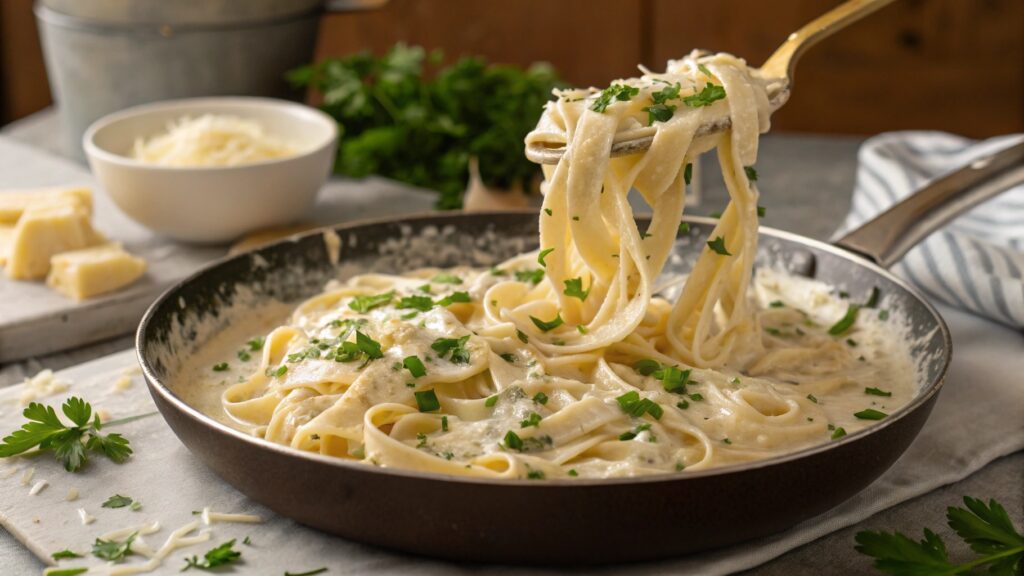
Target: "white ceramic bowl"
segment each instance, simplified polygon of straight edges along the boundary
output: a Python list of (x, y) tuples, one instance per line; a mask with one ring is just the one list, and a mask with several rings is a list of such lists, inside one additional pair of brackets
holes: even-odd
[[(334, 120), (319, 110), (284, 100), (243, 97), (214, 97), (166, 101), (134, 107), (103, 117), (88, 128), (83, 137), (83, 146), (93, 173), (114, 202), (131, 218), (158, 233), (182, 241), (204, 243), (227, 242), (253, 230), (295, 222), (307, 214), (320, 188), (330, 174), (335, 155), (338, 129)], [(196, 117), (204, 114), (231, 115), (258, 122), (269, 135), (298, 146), (301, 152), (293, 156), (230, 167), (165, 167), (135, 160), (130, 156), (136, 138), (151, 138), (167, 131), (168, 123), (184, 116)]]

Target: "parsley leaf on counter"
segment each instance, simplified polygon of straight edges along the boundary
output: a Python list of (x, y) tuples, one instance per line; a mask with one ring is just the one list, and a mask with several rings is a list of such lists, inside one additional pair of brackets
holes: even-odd
[(236, 539), (232, 539), (208, 551), (204, 554), (204, 558), (200, 560), (195, 556), (185, 559), (187, 565), (180, 571), (184, 572), (192, 568), (197, 568), (206, 571), (219, 567), (235, 563), (240, 559), (242, 553), (233, 549)]
[(91, 404), (78, 397), (71, 397), (62, 404), (62, 412), (75, 426), (65, 426), (52, 407), (32, 402), (23, 412), (23, 416), (30, 421), (0, 441), (0, 458), (13, 456), (37, 447), (41, 451), (52, 450), (57, 459), (62, 462), (66, 470), (73, 472), (81, 468), (87, 461), (87, 451), (102, 454), (119, 464), (133, 454), (128, 441), (119, 434), (101, 434), (102, 424), (98, 415), (93, 416)]
[(380, 58), (366, 51), (341, 58), (331, 58), (293, 70), (287, 76), (293, 87), (308, 87), (322, 94), (321, 108), (335, 119), (343, 129), (333, 170), (337, 173), (356, 178), (377, 174), (416, 186), (439, 191), (438, 208), (460, 209), (469, 178), (469, 158), (478, 157), (482, 179), (489, 188), (510, 189), (520, 185), (526, 189), (541, 171), (523, 155), (523, 139), (534, 128), (553, 89), (562, 84), (551, 65), (535, 64), (525, 70), (512, 66), (490, 64), (478, 57), (464, 57), (440, 70), (441, 53), (429, 54), (421, 47), (398, 44)]
[(983, 500), (965, 496), (963, 500), (967, 508), (947, 507), (947, 523), (979, 556), (967, 562), (958, 564), (951, 561), (945, 543), (939, 535), (925, 527), (922, 541), (916, 541), (900, 532), (862, 531), (856, 534), (856, 550), (875, 559), (874, 566), (880, 571), (893, 576), (954, 575), (973, 573), (982, 566), (988, 565), (987, 574), (1011, 576), (1019, 573), (1024, 563), (1024, 535), (1017, 531), (1003, 506), (991, 499), (987, 506)]

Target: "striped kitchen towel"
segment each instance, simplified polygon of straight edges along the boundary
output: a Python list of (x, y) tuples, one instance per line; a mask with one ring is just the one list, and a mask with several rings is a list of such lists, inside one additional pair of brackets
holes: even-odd
[[(930, 236), (893, 267), (893, 271), (914, 284), (930, 296), (948, 304), (1020, 329), (1024, 329), (1024, 184), (1011, 189), (971, 210)], [(859, 163), (851, 210), (836, 237), (858, 226), (935, 178), (965, 165), (977, 158), (1009, 146), (1022, 140), (1021, 134), (976, 141), (941, 132), (908, 131), (882, 134), (865, 141), (859, 153)]]

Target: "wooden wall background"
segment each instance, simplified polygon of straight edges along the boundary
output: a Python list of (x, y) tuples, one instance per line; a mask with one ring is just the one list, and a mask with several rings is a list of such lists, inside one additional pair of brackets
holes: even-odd
[[(525, 65), (537, 60), (551, 61), (572, 84), (606, 85), (610, 79), (632, 75), (637, 61), (658, 69), (667, 60), (697, 47), (728, 51), (760, 64), (789, 33), (839, 0), (526, 0), (391, 0), (385, 8), (373, 12), (324, 15), (316, 57), (340, 55), (367, 48), (381, 53), (398, 40), (444, 50), (450, 60), (465, 54), (480, 54), (493, 61)], [(811, 50), (798, 67), (794, 97), (773, 121), (779, 130), (867, 134), (896, 129), (940, 129), (977, 137), (1024, 131), (1024, 3), (1020, 0), (901, 0)], [(0, 0), (0, 124), (49, 105), (49, 96), (29, 0)]]

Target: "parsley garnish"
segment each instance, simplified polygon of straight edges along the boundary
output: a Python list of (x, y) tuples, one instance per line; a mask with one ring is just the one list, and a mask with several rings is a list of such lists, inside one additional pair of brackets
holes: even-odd
[(682, 98), (685, 105), (695, 108), (710, 105), (716, 101), (725, 98), (726, 94), (724, 87), (708, 82), (701, 92)]
[(1003, 506), (991, 499), (987, 506), (982, 500), (964, 496), (965, 508), (947, 507), (947, 524), (979, 555), (967, 563), (955, 564), (950, 561), (945, 543), (940, 536), (928, 529), (924, 529), (924, 539), (918, 542), (899, 532), (863, 531), (856, 534), (856, 550), (875, 559), (874, 565), (878, 570), (894, 576), (945, 575), (980, 573), (979, 567), (989, 565), (986, 573), (996, 575), (1019, 574), (1024, 561), (1024, 535), (1017, 531)]
[(515, 277), (517, 281), (538, 284), (543, 280), (545, 274), (543, 269), (534, 269), (536, 270), (518, 271), (515, 272)]
[(537, 328), (545, 332), (547, 332), (562, 325), (564, 321), (558, 312), (555, 318), (549, 321), (544, 321), (530, 315), (531, 320)]
[(87, 462), (87, 452), (99, 453), (120, 464), (132, 454), (128, 440), (116, 433), (104, 435), (100, 433), (102, 425), (98, 415), (93, 417), (91, 405), (79, 397), (71, 397), (62, 404), (62, 411), (75, 426), (67, 427), (60, 420), (52, 407), (32, 402), (23, 412), (23, 416), (30, 421), (0, 441), (0, 458), (13, 456), (37, 447), (41, 451), (52, 450), (55, 456), (64, 466), (67, 471), (75, 472)]
[(616, 400), (622, 410), (628, 414), (635, 417), (640, 417), (647, 413), (659, 420), (663, 412), (659, 405), (648, 399), (641, 399), (637, 391), (630, 391), (616, 398)]
[(133, 533), (125, 540), (121, 542), (110, 540), (109, 541), (97, 538), (94, 543), (92, 549), (92, 554), (99, 558), (115, 562), (123, 560), (125, 556), (132, 554), (131, 545), (138, 533)]
[(880, 420), (887, 416), (887, 414), (874, 409), (869, 408), (853, 414), (859, 419), (868, 420)]
[(221, 362), (216, 364), (212, 367), (213, 371), (219, 372), (226, 371), (229, 369), (229, 365), (225, 362)]
[(539, 414), (535, 412), (531, 412), (528, 417), (520, 422), (522, 428), (526, 428), (532, 426), (539, 427), (539, 423), (541, 422), (542, 418)]
[(415, 392), (414, 395), (420, 412), (429, 412), (437, 410), (441, 407), (438, 399), (433, 389)]
[(434, 305), (433, 300), (428, 296), (412, 295), (414, 296), (406, 296), (401, 298), (397, 307), (400, 309), (414, 309), (422, 312), (429, 311)]
[(458, 291), (437, 301), (437, 305), (444, 307), (446, 307), (454, 303), (467, 303), (472, 302), (468, 292), (462, 291)]
[(406, 357), (403, 361), (403, 365), (411, 374), (415, 378), (419, 378), (426, 375), (426, 368), (418, 356), (413, 355)]
[(447, 273), (439, 273), (430, 280), (433, 282), (445, 284), (462, 284), (463, 280), (458, 276), (453, 274)]
[(77, 558), (81, 558), (84, 556), (68, 549), (67, 549), (54, 553), (50, 556), (55, 560), (68, 559)]
[(467, 335), (459, 338), (440, 338), (436, 340), (431, 344), (431, 348), (437, 352), (439, 357), (443, 358), (447, 355), (453, 364), (468, 364), (470, 361), (470, 355), (469, 351), (465, 349), (465, 345), (471, 336)]
[(590, 291), (589, 287), (585, 292), (582, 287), (582, 278), (578, 277), (564, 281), (565, 287), (564, 294), (570, 297), (574, 297), (580, 299), (581, 301), (585, 301)]
[(236, 540), (232, 539), (206, 552), (202, 561), (195, 556), (185, 559), (186, 565), (182, 572), (186, 571), (192, 568), (197, 568), (203, 570), (210, 570), (214, 568), (231, 564), (237, 562), (241, 556), (241, 553), (232, 549)]
[(828, 332), (831, 335), (839, 335), (850, 329), (856, 321), (859, 310), (862, 307), (858, 304), (850, 304), (845, 314), (841, 319), (831, 326)]
[(708, 247), (712, 250), (718, 254), (726, 256), (731, 256), (731, 254), (726, 248), (725, 242), (723, 237), (717, 236), (716, 238), (707, 242)]
[(878, 388), (870, 387), (865, 387), (865, 393), (869, 395), (873, 395), (887, 397), (891, 397), (893, 393), (886, 391), (882, 390)]
[(537, 260), (542, 267), (546, 267), (545, 259), (547, 255), (554, 251), (554, 248), (549, 248), (543, 250), (539, 252)]
[(627, 101), (639, 94), (639, 88), (626, 85), (617, 84), (614, 84), (604, 89), (590, 106), (590, 110), (600, 113), (604, 113), (607, 107), (615, 101)]
[(539, 404), (544, 405), (548, 402), (548, 396), (543, 392), (538, 392), (533, 396), (532, 401)]
[(129, 497), (115, 494), (115, 495), (108, 498), (100, 507), (115, 509), (129, 506), (133, 503), (133, 499)]
[(349, 304), (349, 308), (360, 313), (366, 313), (373, 309), (390, 303), (396, 293), (393, 290), (385, 293), (377, 295), (361, 296), (355, 297)]

